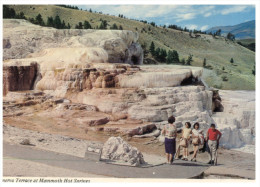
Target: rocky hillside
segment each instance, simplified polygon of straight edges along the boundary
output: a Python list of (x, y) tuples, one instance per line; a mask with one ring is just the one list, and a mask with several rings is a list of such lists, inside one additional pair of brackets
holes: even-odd
[[(255, 62), (255, 53), (236, 43), (228, 40), (222, 37), (213, 37), (209, 35), (200, 34), (196, 36), (192, 35), (189, 35), (189, 33), (171, 29), (153, 26), (145, 23), (128, 19), (120, 18), (116, 16), (107, 15), (71, 9), (50, 5), (14, 5), (9, 7), (15, 8), (16, 13), (23, 12), (26, 18), (35, 18), (40, 13), (42, 16), (45, 23), (47, 22), (47, 18), (51, 16), (54, 17), (57, 15), (64, 21), (66, 25), (69, 23), (73, 29), (75, 25), (86, 20), (91, 24), (92, 28), (95, 28), (100, 25), (102, 20), (106, 20), (109, 28), (114, 24), (122, 26), (124, 30), (130, 30), (139, 33), (139, 43), (148, 50), (153, 40), (156, 48), (159, 47), (166, 50), (175, 50), (179, 53), (180, 59), (184, 58), (187, 59), (190, 54), (193, 55), (193, 59), (192, 66), (203, 66), (203, 60), (206, 59), (206, 67), (212, 69), (210, 75), (205, 77), (206, 82), (211, 86), (224, 89), (255, 89), (255, 78), (252, 72)], [(153, 60), (152, 56), (149, 53), (145, 60)], [(234, 63), (230, 63), (231, 58), (233, 58)], [(216, 76), (218, 81), (214, 81)]]

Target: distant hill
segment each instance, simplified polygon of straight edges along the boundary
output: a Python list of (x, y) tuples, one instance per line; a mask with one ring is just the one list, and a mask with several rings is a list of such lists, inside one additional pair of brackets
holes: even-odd
[[(71, 29), (75, 29), (76, 24), (80, 22), (84, 23), (85, 20), (91, 24), (92, 28), (96, 28), (100, 26), (105, 19), (107, 23), (107, 30), (112, 29), (113, 25), (121, 26), (125, 30), (129, 30), (139, 33), (139, 42), (146, 51), (144, 62), (149, 63), (157, 62), (153, 57), (149, 51), (152, 40), (156, 48), (164, 49), (167, 53), (170, 50), (175, 50), (178, 52), (180, 60), (183, 59), (187, 60), (190, 55), (192, 55), (192, 66), (203, 66), (204, 58), (206, 61), (206, 68), (211, 69), (209, 75), (205, 80), (210, 86), (212, 86), (224, 89), (231, 89), (250, 90), (255, 89), (255, 77), (252, 73), (255, 63), (255, 53), (233, 41), (227, 40), (226, 38), (217, 36), (216, 37), (206, 34), (195, 34), (168, 28), (161, 27), (147, 23), (111, 15), (92, 12), (82, 10), (78, 10), (52, 5), (13, 5), (9, 7), (14, 8), (17, 13), (23, 12), (26, 18), (35, 18), (40, 13), (45, 23), (47, 23), (47, 18), (51, 16), (54, 17), (58, 15), (62, 21), (64, 20), (65, 24), (70, 24)], [(215, 78), (212, 74), (217, 74), (218, 79)], [(234, 63), (230, 63), (231, 58), (233, 58)]]
[(205, 32), (207, 32), (207, 33), (211, 32), (213, 33), (220, 29), (221, 29), (221, 34), (224, 36), (226, 36), (228, 32), (229, 32), (235, 35), (236, 39), (246, 39), (255, 38), (255, 20), (251, 20), (253, 21), (250, 21), (239, 24), (232, 26), (219, 26), (211, 28)]

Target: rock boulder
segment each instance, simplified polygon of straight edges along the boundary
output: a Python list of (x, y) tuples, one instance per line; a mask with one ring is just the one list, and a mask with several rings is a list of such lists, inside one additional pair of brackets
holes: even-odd
[(145, 162), (142, 154), (137, 148), (133, 147), (126, 142), (120, 137), (110, 137), (104, 145), (102, 151), (101, 159), (106, 160), (114, 161), (119, 162), (123, 162), (129, 164), (133, 166), (139, 166), (143, 164), (145, 164)]

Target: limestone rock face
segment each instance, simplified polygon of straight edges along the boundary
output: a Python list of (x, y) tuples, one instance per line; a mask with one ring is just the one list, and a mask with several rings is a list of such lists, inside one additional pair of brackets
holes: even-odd
[(126, 142), (120, 137), (110, 137), (104, 145), (102, 151), (101, 159), (116, 161), (120, 162), (124, 162), (129, 164), (133, 166), (139, 166), (143, 164), (145, 164), (145, 162), (142, 154), (137, 148), (133, 147)]
[(6, 95), (8, 91), (15, 91), (30, 90), (34, 88), (34, 83), (37, 75), (38, 67), (36, 63), (32, 63), (28, 66), (4, 66), (3, 69), (3, 95)]
[[(212, 116), (213, 119), (217, 125), (218, 129), (222, 132), (223, 136), (220, 142), (221, 145), (227, 148), (239, 148), (248, 146), (252, 148), (253, 147), (249, 145), (255, 145), (255, 91), (236, 91), (220, 90), (219, 93), (222, 99), (222, 103), (224, 107), (224, 111), (216, 113)], [(254, 152), (254, 150), (250, 150), (249, 152)]]
[[(131, 31), (111, 30), (93, 30), (65, 29), (61, 30), (34, 25), (25, 20), (5, 19), (3, 23), (4, 28), (3, 31), (3, 59), (19, 59), (27, 57), (29, 54), (41, 52), (40, 57), (44, 54), (55, 56), (55, 52), (59, 58), (56, 58), (57, 61), (64, 56), (63, 60), (66, 61), (66, 59), (70, 54), (77, 57), (83, 61), (87, 61), (87, 63), (94, 62), (124, 63), (135, 64), (142, 64), (143, 53), (141, 47), (137, 42), (138, 38), (138, 34)], [(53, 48), (51, 53), (43, 49)], [(63, 55), (58, 54), (55, 48), (62, 52)], [(64, 49), (62, 48), (69, 48), (70, 49)], [(83, 47), (85, 50), (81, 50)]]

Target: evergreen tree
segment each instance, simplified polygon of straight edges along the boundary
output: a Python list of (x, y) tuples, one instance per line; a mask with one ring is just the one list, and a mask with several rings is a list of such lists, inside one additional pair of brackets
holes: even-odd
[(45, 25), (43, 20), (41, 14), (39, 14), (36, 16), (35, 23), (36, 24), (38, 24), (42, 26)]
[(204, 58), (203, 63), (203, 67), (206, 67), (206, 58)]
[(254, 69), (252, 70), (252, 74), (255, 75), (256, 71), (255, 70), (255, 66), (254, 64)]
[(78, 29), (83, 29), (83, 25), (82, 22), (79, 22)]
[(26, 17), (25, 17), (23, 12), (20, 12), (19, 14), (14, 17), (17, 19), (26, 19)]
[(154, 22), (149, 23), (153, 26), (157, 25), (154, 23), (156, 22)]
[(84, 23), (84, 24), (83, 28), (86, 29), (92, 29), (92, 28), (89, 22), (85, 20)]
[(101, 25), (100, 23), (99, 29), (107, 29), (107, 21), (105, 20), (101, 20)]
[(66, 27), (65, 21), (63, 20), (61, 27), (63, 29), (67, 28)]
[(169, 50), (168, 52), (167, 59), (166, 60), (167, 64), (178, 63), (180, 62), (178, 52), (174, 50), (173, 51)]
[(116, 24), (115, 23), (109, 28), (112, 30), (118, 30), (118, 28)]
[(148, 52), (147, 47), (146, 43), (142, 44), (141, 46), (143, 50), (143, 54), (145, 59), (148, 55), (149, 51)]
[(167, 53), (166, 50), (162, 49), (160, 49), (159, 56), (157, 57), (160, 62), (166, 62)]
[(154, 57), (158, 60), (159, 60), (160, 50), (160, 49), (161, 48), (157, 47), (154, 53)]
[(67, 25), (68, 30), (69, 29), (71, 28), (71, 27), (69, 23)]
[(230, 60), (230, 64), (231, 62), (233, 65), (234, 61), (232, 57)]
[(191, 65), (191, 62), (193, 62), (193, 58), (192, 60), (193, 55), (190, 54), (187, 60), (186, 61), (186, 65)]
[(227, 39), (232, 40), (232, 41), (235, 40), (235, 35), (233, 35), (233, 34), (229, 32), (227, 35)]
[(155, 46), (153, 41), (152, 40), (149, 50), (152, 55), (153, 57), (155, 53)]
[(57, 15), (54, 20), (54, 27), (58, 29), (61, 29), (62, 25), (61, 21), (59, 16)]
[(220, 29), (216, 31), (215, 36), (221, 36), (221, 29)]
[(15, 18), (16, 14), (15, 10), (13, 8), (9, 8), (8, 5), (3, 5), (3, 18)]
[(29, 18), (29, 21), (34, 24), (35, 24), (35, 19), (33, 18)]
[(89, 12), (92, 13), (92, 9), (90, 7)]
[(222, 70), (225, 71), (225, 69), (226, 68), (222, 67)]
[(119, 30), (123, 30), (123, 28), (120, 24), (119, 29)]
[(173, 62), (175, 63), (179, 63), (180, 62), (178, 52), (175, 50), (173, 50)]
[(54, 22), (53, 17), (48, 17), (47, 22), (47, 26), (52, 27), (54, 27)]
[(183, 57), (182, 60), (180, 62), (183, 66), (185, 63), (185, 59)]

